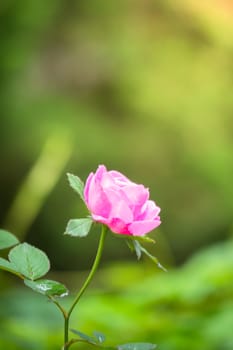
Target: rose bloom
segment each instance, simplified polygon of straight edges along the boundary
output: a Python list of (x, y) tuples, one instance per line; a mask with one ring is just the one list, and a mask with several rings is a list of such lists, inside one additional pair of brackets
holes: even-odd
[(159, 226), (161, 222), (159, 214), (160, 208), (156, 206), (155, 202), (149, 199), (149, 190), (142, 185), (133, 182), (119, 172), (114, 170), (108, 171), (104, 165), (100, 165), (95, 173), (90, 173), (86, 181), (84, 189), (84, 198), (87, 206), (92, 216), (93, 220), (104, 224), (108, 226), (112, 232), (120, 234), (139, 236), (144, 235)]

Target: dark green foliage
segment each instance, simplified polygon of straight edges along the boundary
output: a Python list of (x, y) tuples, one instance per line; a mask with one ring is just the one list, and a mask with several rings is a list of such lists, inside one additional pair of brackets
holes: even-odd
[[(197, 350), (202, 349), (209, 350), (218, 349), (231, 350), (232, 344), (232, 331), (231, 327), (233, 320), (232, 309), (233, 305), (232, 301), (233, 291), (232, 283), (233, 275), (233, 243), (229, 241), (209, 248), (196, 255), (180, 269), (169, 269), (167, 273), (157, 270), (142, 263), (133, 264), (123, 263), (103, 269), (97, 276), (97, 281), (101, 282), (102, 288), (97, 285), (81, 302), (78, 311), (74, 313), (72, 320), (71, 327), (75, 327), (76, 323), (87, 334), (93, 334), (93, 329), (100, 329), (108, 337), (102, 346), (109, 347), (134, 341), (139, 342), (143, 339), (145, 343), (157, 343), (157, 349), (166, 350)], [(25, 291), (20, 291), (20, 299), (13, 293), (2, 294), (0, 301), (0, 317), (4, 322), (4, 328), (1, 324), (1, 332), (0, 347), (18, 350), (23, 348), (16, 343), (16, 336), (23, 342), (30, 343), (33, 349), (55, 350), (59, 346), (61, 327), (59, 313), (43, 299), (38, 299), (35, 294)], [(90, 346), (79, 343), (72, 348), (89, 350)], [(23, 303), (28, 301), (28, 310), (23, 308)], [(35, 335), (33, 340), (30, 335), (31, 331)]]

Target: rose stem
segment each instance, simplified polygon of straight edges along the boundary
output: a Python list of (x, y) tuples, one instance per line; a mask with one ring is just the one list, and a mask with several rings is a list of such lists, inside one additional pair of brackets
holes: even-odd
[(64, 326), (64, 345), (63, 349), (66, 350), (69, 348), (68, 340), (69, 340), (68, 334), (69, 330), (69, 321), (73, 310), (79, 301), (85, 291), (90, 283), (97, 269), (102, 255), (104, 244), (105, 239), (107, 231), (107, 227), (104, 225), (102, 225), (102, 229), (100, 238), (98, 248), (95, 259), (90, 272), (82, 287), (81, 288), (76, 297), (70, 308), (66, 314), (64, 318), (65, 321)]

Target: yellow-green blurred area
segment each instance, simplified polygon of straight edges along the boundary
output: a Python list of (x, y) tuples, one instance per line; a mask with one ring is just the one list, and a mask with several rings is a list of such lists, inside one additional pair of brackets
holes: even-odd
[[(26, 241), (45, 251), (51, 260), (52, 269), (51, 276), (66, 284), (73, 295), (83, 280), (95, 254), (99, 233), (95, 228), (86, 239), (75, 239), (63, 235), (68, 219), (86, 216), (86, 210), (78, 197), (68, 186), (66, 172), (75, 173), (83, 179), (100, 164), (122, 172), (132, 180), (150, 188), (151, 197), (161, 208), (162, 226), (150, 234), (157, 244), (147, 247), (168, 269), (167, 273), (161, 271), (145, 258), (138, 263), (123, 240), (108, 236), (100, 270), (88, 293), (73, 316), (71, 326), (90, 335), (95, 329), (104, 332), (107, 337), (106, 344), (118, 344), (135, 341), (155, 342), (160, 350), (233, 350), (232, 330), (233, 320), (233, 247), (232, 242), (233, 178), (233, 0), (120, 0), (116, 1), (90, 0), (0, 0), (0, 149), (1, 161), (0, 184), (0, 215), (1, 227), (14, 233), (22, 241)], [(0, 349), (16, 350), (23, 349), (60, 349), (62, 342), (62, 319), (53, 305), (16, 282), (16, 278), (0, 272)], [(90, 349), (81, 344), (73, 348)], [(64, 300), (64, 304), (70, 304), (71, 299)]]

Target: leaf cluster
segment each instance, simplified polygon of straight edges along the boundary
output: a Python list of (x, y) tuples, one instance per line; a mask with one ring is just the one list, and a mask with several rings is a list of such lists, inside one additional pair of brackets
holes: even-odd
[(24, 284), (35, 291), (48, 297), (61, 297), (69, 294), (65, 286), (59, 282), (45, 279), (41, 279), (50, 269), (50, 262), (46, 254), (41, 250), (27, 243), (20, 243), (17, 238), (11, 233), (5, 230), (0, 230), (0, 250), (8, 248), (11, 248), (8, 255), (8, 260), (0, 257), (0, 269), (7, 271), (15, 275), (24, 280)]

